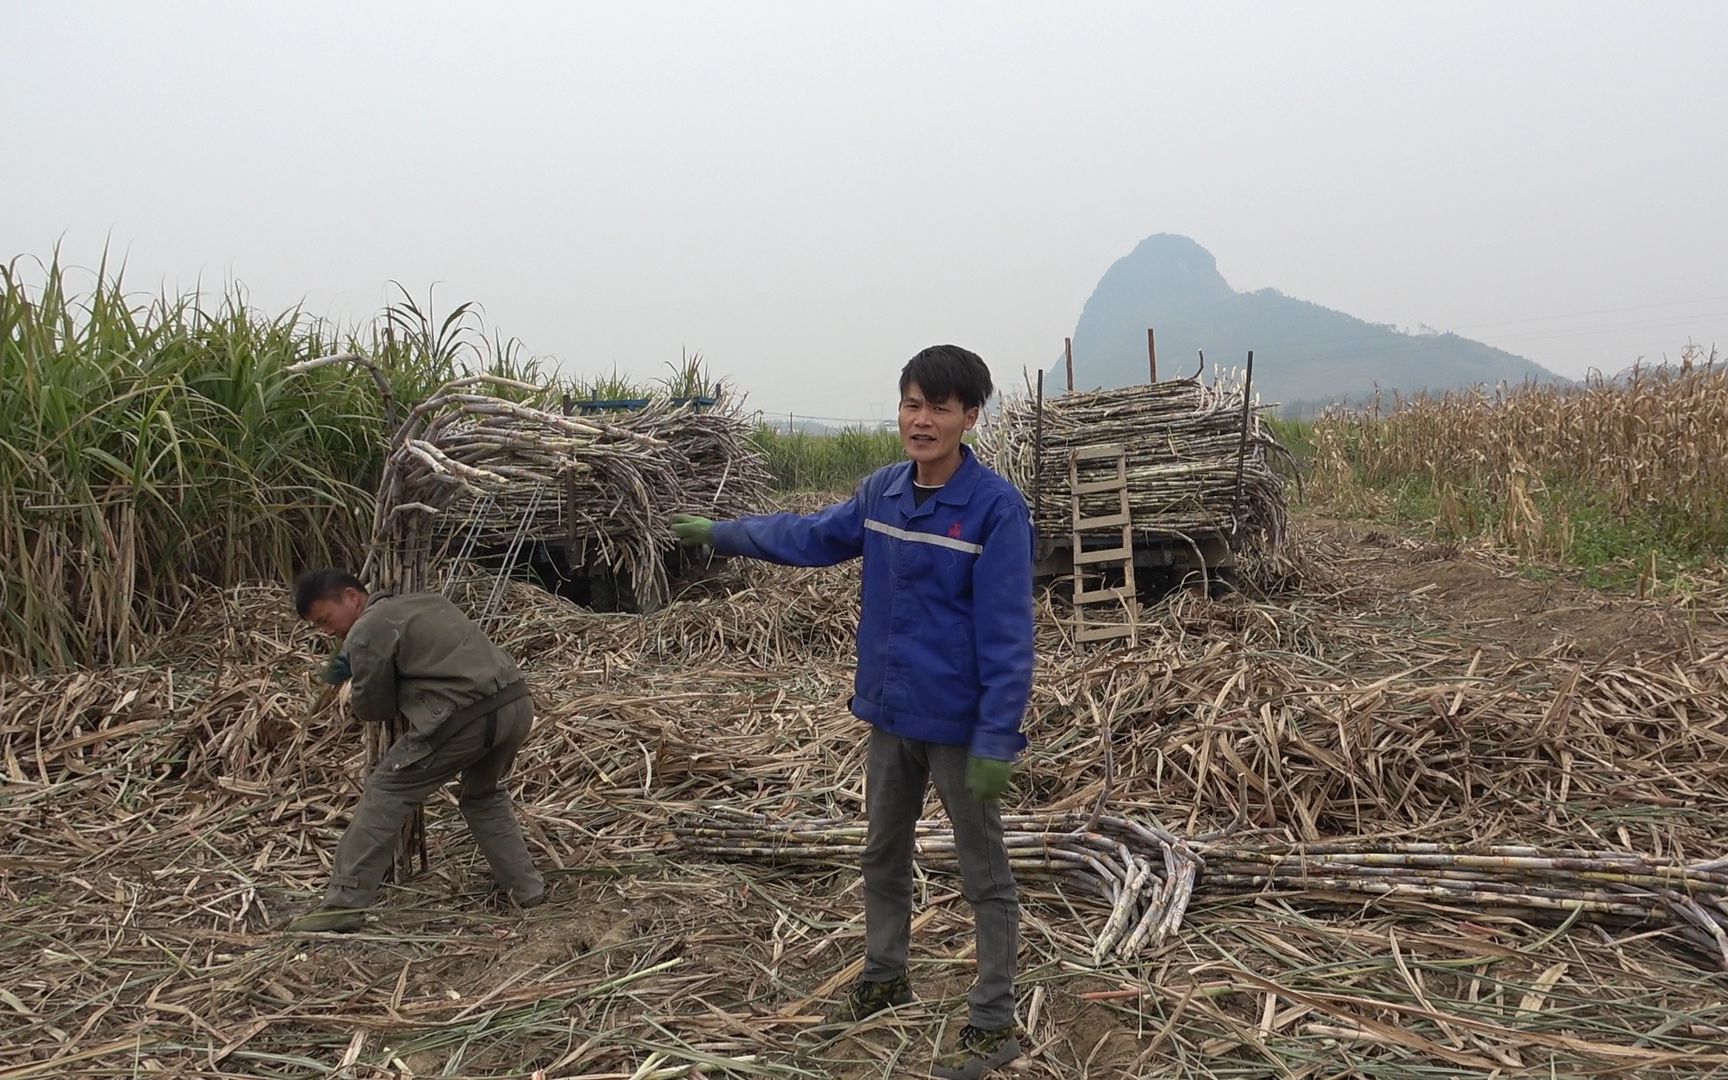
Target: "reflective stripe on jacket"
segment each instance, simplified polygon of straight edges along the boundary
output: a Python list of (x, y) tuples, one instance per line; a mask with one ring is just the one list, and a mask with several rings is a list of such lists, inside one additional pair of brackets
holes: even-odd
[(1021, 728), (1031, 691), (1034, 630), (1032, 575), (1035, 542), (1028, 508), (1019, 491), (963, 448), (963, 462), (949, 482), (920, 506), (915, 504), (911, 461), (888, 466), (865, 480), (851, 500), (812, 515), (778, 514), (717, 523), (712, 538), (716, 551), (790, 565), (821, 566), (863, 557), (857, 672), (851, 710), (860, 718), (902, 738), (967, 747), (976, 756), (1012, 761), (1026, 743)]

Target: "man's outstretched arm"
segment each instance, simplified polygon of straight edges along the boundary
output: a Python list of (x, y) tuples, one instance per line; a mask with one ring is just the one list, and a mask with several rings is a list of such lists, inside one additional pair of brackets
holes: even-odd
[(811, 515), (783, 514), (756, 516), (717, 522), (685, 516), (674, 517), (672, 527), (682, 544), (708, 544), (721, 554), (748, 557), (783, 565), (802, 566), (828, 566), (862, 556), (864, 537), (864, 487), (853, 498)]

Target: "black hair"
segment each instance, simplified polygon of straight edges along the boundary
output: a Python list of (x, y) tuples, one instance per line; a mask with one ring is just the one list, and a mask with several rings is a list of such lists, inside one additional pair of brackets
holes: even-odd
[(364, 593), (368, 592), (365, 585), (351, 573), (339, 569), (325, 568), (302, 572), (294, 581), (293, 592), (296, 611), (301, 618), (306, 617), (312, 605), (318, 601), (337, 598), (345, 589), (352, 588)]
[(898, 385), (903, 398), (910, 384), (916, 383), (927, 399), (935, 403), (957, 397), (967, 409), (982, 407), (993, 391), (990, 373), (983, 360), (975, 353), (954, 345), (939, 345), (925, 348), (914, 356), (903, 368)]

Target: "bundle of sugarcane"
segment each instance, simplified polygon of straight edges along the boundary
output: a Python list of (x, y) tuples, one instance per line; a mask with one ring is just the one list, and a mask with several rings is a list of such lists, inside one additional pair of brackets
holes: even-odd
[(1259, 849), (1198, 844), (1206, 859), (1205, 886), (1233, 891), (1294, 890), (1312, 896), (1334, 893), (1418, 899), (1458, 907), (1471, 907), (1534, 914), (1562, 912), (1600, 919), (1671, 925), (1715, 963), (1728, 971), (1728, 859), (1684, 863), (1623, 851), (1557, 851), (1524, 846), (1496, 845), (1475, 848), (1421, 842), (1383, 846), (1355, 840)]
[(618, 429), (661, 440), (674, 455), (685, 502), (678, 509), (724, 519), (760, 512), (767, 502), (771, 481), (762, 458), (749, 439), (754, 428), (735, 405), (724, 383), (717, 391), (715, 405), (706, 407), (654, 397), (647, 407), (613, 416), (612, 422)]
[[(1715, 963), (1728, 970), (1728, 859), (1685, 864), (1622, 851), (1565, 852), (1518, 846), (1487, 846), (1479, 849), (1424, 843), (1382, 846), (1360, 841), (1255, 847), (1181, 839), (1156, 826), (1115, 815), (1070, 815), (1004, 815), (1005, 838), (1015, 875), (1075, 886), (1109, 900), (1112, 912), (1094, 939), (1094, 961), (1132, 958), (1178, 929), (1197, 880), (1205, 890), (1235, 894), (1286, 891), (1321, 900), (1360, 896), (1401, 899), (1539, 916), (1560, 912), (1597, 920), (1670, 925)], [(673, 832), (693, 854), (788, 864), (829, 866), (854, 861), (865, 842), (866, 826), (829, 819), (787, 822), (737, 813), (716, 824), (675, 826)], [(952, 831), (939, 822), (924, 821), (918, 825), (918, 850), (930, 868), (957, 872)]]
[(454, 551), (543, 544), (562, 545), (572, 566), (597, 565), (629, 574), (639, 600), (662, 600), (668, 588), (661, 556), (672, 540), (666, 523), (671, 514), (688, 511), (729, 518), (758, 509), (767, 496), (767, 475), (748, 439), (748, 427), (722, 392), (721, 402), (705, 410), (658, 400), (637, 411), (597, 417), (565, 415), (551, 395), (521, 383), (486, 378), (526, 397), (520, 401), (477, 391), (478, 378), (458, 380), (416, 408), (394, 440), (381, 485), (368, 572), (374, 582), (400, 589), (425, 587), (428, 563)]
[[(1201, 863), (1187, 843), (1154, 826), (1114, 817), (1003, 815), (1004, 837), (1011, 865), (1018, 879), (1051, 881), (1093, 893), (1110, 904), (1110, 914), (1094, 939), (1093, 962), (1100, 963), (1111, 957), (1130, 959), (1158, 944), (1179, 928)], [(867, 827), (834, 819), (776, 822), (762, 815), (736, 811), (719, 815), (718, 823), (674, 825), (673, 831), (691, 853), (734, 859), (759, 859), (781, 864), (829, 865), (837, 861), (855, 861), (865, 844)], [(948, 873), (959, 873), (953, 832), (935, 820), (918, 822), (916, 850), (926, 865)]]
[(1136, 530), (1184, 534), (1224, 532), (1251, 548), (1276, 551), (1286, 535), (1288, 516), (1284, 479), (1272, 468), (1275, 456), (1284, 453), (1260, 413), (1232, 378), (1208, 382), (1180, 379), (1123, 388), (1045, 397), (1040, 421), (1037, 400), (1025, 396), (1006, 400), (1001, 413), (980, 431), (978, 450), (987, 463), (1015, 483), (1033, 501), (1036, 524), (1047, 535), (1065, 534), (1071, 527), (1070, 450), (1115, 444), (1125, 448), (1130, 509)]

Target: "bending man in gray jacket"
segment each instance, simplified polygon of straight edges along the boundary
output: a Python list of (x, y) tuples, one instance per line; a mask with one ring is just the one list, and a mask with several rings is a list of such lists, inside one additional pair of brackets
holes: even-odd
[(354, 930), (363, 923), (363, 911), (374, 903), (401, 828), (411, 811), (446, 783), (460, 775), (459, 807), (491, 867), (496, 886), (523, 908), (542, 903), (546, 886), (528, 854), (504, 780), (533, 723), (533, 702), (516, 664), (450, 601), (438, 594), (369, 593), (360, 580), (342, 570), (326, 569), (303, 573), (293, 585), (297, 614), (345, 643), (333, 667), (331, 682), (351, 678), (351, 704), (362, 722), (386, 723), (401, 715), (409, 731), (394, 742), (366, 781), (360, 803), (338, 846), (323, 906), (288, 923), (289, 932)]

